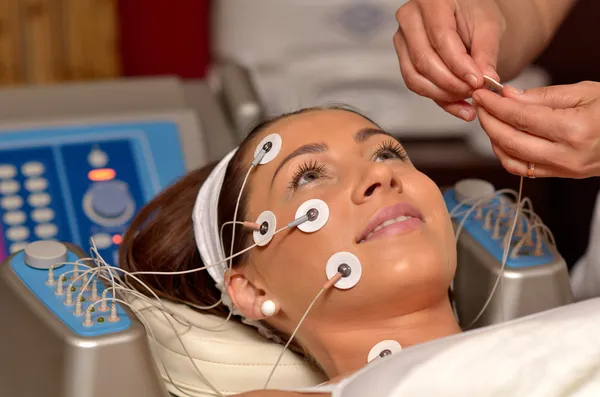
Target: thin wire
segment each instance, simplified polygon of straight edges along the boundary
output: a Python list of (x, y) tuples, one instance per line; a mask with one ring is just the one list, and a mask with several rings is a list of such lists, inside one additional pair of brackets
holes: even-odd
[(298, 331), (313, 306), (321, 295), (327, 288), (322, 288), (320, 290), (312, 301), (302, 317), (299, 322), (286, 344), (282, 350), (277, 360), (272, 369), (264, 386), (264, 389), (266, 389), (285, 352)]
[[(224, 291), (227, 291), (229, 280), (228, 274), (231, 272), (233, 260), (233, 255), (235, 235), (236, 228), (232, 226), (232, 235), (230, 249), (230, 257), (228, 267), (228, 272), (224, 276)], [(244, 179), (237, 199), (236, 206), (234, 212), (233, 223), (235, 224), (237, 220), (237, 215), (242, 194), (243, 194), (244, 188), (246, 184), (250, 174), (254, 167), (254, 164), (252, 163), (246, 174)]]
[[(185, 353), (201, 378), (218, 396), (225, 397), (225, 395), (208, 380), (202, 373), (196, 365), (174, 325), (169, 319), (169, 318), (163, 311), (159, 309), (173, 330), (175, 335), (179, 341)], [(110, 298), (101, 299), (89, 305), (85, 310), (90, 310), (95, 305), (103, 301), (111, 300), (125, 305), (131, 309), (144, 324), (156, 346), (160, 345), (157, 340), (152, 329), (141, 311), (128, 302), (124, 301), (124, 300), (112, 297)], [(158, 358), (171, 384), (179, 391), (190, 397), (191, 395), (181, 389), (176, 385), (169, 372), (162, 358), (160, 353), (157, 348)]]
[[(468, 330), (476, 323), (486, 310), (494, 295), (499, 283), (503, 280), (503, 274), (510, 250), (511, 242), (512, 238), (516, 225), (520, 208), (522, 191), (523, 183), (523, 178), (521, 175), (520, 179), (519, 192), (517, 202), (518, 203), (513, 222), (509, 235), (507, 244), (505, 244), (501, 266), (500, 272), (495, 282), (491, 292), (483, 307), (478, 314), (469, 324), (465, 329)], [(501, 315), (504, 320), (504, 305), (501, 304)], [(502, 288), (501, 291), (502, 294)]]
[(207, 268), (216, 266), (231, 259), (243, 254), (248, 251), (254, 248), (264, 241), (265, 241), (274, 236), (289, 227), (286, 225), (273, 233), (273, 234), (266, 237), (257, 243), (251, 246), (246, 248), (231, 256), (219, 261), (209, 265), (199, 268), (191, 269), (183, 271), (163, 272), (154, 272), (146, 271), (132, 272), (129, 274), (142, 274), (165, 275), (176, 275), (187, 274), (207, 269)]

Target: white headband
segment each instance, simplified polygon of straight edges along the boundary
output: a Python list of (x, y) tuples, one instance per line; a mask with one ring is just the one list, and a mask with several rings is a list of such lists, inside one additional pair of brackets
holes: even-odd
[[(200, 189), (197, 197), (192, 216), (194, 229), (195, 240), (204, 265), (208, 266), (223, 260), (226, 256), (220, 240), (220, 232), (218, 218), (218, 203), (228, 164), (238, 149), (236, 147), (222, 159), (212, 171)], [(222, 302), (231, 310), (232, 314), (240, 316), (245, 324), (256, 327), (261, 335), (280, 343), (280, 339), (258, 321), (245, 319), (243, 315), (232, 303), (228, 295), (224, 284), (227, 267), (227, 260), (217, 265), (209, 267), (207, 271), (214, 281), (216, 286), (222, 294)]]

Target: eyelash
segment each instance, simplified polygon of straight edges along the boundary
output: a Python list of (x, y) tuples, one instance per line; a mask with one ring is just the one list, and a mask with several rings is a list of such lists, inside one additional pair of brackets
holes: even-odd
[[(324, 174), (326, 170), (326, 165), (320, 164), (313, 160), (311, 160), (300, 165), (298, 169), (294, 173), (292, 179), (289, 184), (288, 188), (291, 192), (297, 190), (300, 185), (300, 179), (310, 172), (314, 172), (320, 175)], [(387, 152), (387, 153), (391, 153), (399, 159), (403, 161), (408, 158), (406, 151), (399, 143), (394, 140), (389, 140), (379, 145), (372, 157), (372, 158), (376, 158)]]
[(325, 170), (325, 165), (320, 164), (313, 160), (303, 163), (299, 167), (295, 172), (291, 181), (290, 182), (288, 187), (290, 191), (295, 191), (299, 186), (300, 179), (308, 173), (311, 172), (315, 172), (321, 175)]
[(386, 152), (390, 152), (396, 156), (400, 159), (404, 161), (408, 158), (406, 151), (397, 141), (393, 140), (389, 140), (380, 144), (375, 152), (373, 156), (375, 158)]

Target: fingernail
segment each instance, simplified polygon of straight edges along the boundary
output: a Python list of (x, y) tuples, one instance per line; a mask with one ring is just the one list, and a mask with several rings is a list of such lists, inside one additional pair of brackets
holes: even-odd
[(480, 102), (480, 94), (478, 92), (474, 92), (472, 96), (473, 100), (477, 102)]
[(460, 117), (466, 121), (469, 121), (470, 116), (470, 112), (468, 110), (462, 109), (458, 112), (458, 113)]
[(512, 93), (519, 95), (523, 94), (525, 92), (521, 89), (510, 85), (506, 85), (505, 88)]
[(478, 80), (476, 76), (472, 74), (468, 74), (465, 76), (465, 80), (474, 88), (478, 88)]

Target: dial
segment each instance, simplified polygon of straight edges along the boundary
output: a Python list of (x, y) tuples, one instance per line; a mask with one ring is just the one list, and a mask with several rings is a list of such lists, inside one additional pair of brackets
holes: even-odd
[(127, 186), (124, 182), (116, 180), (95, 183), (87, 193), (84, 198), (84, 209), (89, 218), (97, 223), (107, 226), (116, 226), (125, 223), (133, 214), (135, 203)]

